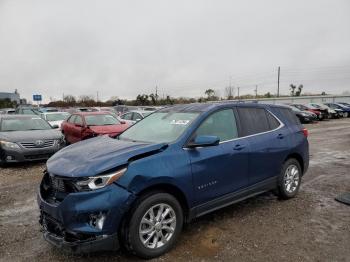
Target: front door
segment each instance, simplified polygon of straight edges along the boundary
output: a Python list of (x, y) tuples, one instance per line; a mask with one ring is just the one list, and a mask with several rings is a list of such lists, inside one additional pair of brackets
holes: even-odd
[(244, 187), (248, 184), (248, 158), (249, 148), (244, 139), (237, 139), (238, 135), (235, 116), (232, 108), (230, 108), (214, 112), (203, 121), (192, 137), (193, 138), (200, 135), (208, 135), (217, 136), (221, 139), (219, 145), (192, 149), (187, 150), (190, 158), (192, 170), (194, 188), (197, 205), (202, 204), (213, 199), (238, 190)]
[(73, 143), (77, 142), (81, 140), (83, 125), (84, 125), (83, 120), (81, 116), (77, 115), (74, 121), (74, 125), (72, 125), (71, 132), (71, 142)]

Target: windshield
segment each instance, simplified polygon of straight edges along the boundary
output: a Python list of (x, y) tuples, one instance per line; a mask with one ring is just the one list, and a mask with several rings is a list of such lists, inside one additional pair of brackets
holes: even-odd
[(152, 113), (154, 112), (144, 112), (142, 113), (141, 113), (143, 117), (145, 117), (151, 114)]
[(112, 125), (116, 125), (121, 123), (116, 119), (116, 118), (109, 114), (101, 114), (97, 115), (86, 115), (85, 117), (85, 121), (87, 126), (97, 126)]
[(168, 143), (176, 140), (196, 118), (200, 113), (180, 112), (157, 112), (150, 115), (136, 124), (132, 126), (119, 136), (119, 139), (124, 140), (139, 141), (153, 143), (159, 142), (163, 142)]
[(20, 119), (3, 119), (1, 123), (1, 130), (2, 132), (11, 131), (18, 131), (37, 130), (45, 130), (52, 129), (52, 128), (47, 122), (40, 118), (22, 118)]
[(47, 114), (46, 116), (46, 120), (49, 121), (59, 121), (66, 120), (69, 116), (71, 114), (65, 113), (56, 113), (52, 114)]

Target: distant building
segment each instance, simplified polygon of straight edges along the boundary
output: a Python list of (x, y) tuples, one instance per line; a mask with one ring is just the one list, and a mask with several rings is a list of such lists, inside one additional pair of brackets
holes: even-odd
[(9, 99), (12, 101), (14, 101), (18, 104), (20, 104), (20, 96), (18, 92), (17, 93), (17, 89), (14, 93), (4, 92), (0, 92), (0, 100)]

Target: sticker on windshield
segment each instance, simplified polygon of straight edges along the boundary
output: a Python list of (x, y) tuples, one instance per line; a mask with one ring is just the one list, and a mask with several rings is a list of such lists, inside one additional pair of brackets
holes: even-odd
[(171, 124), (176, 125), (186, 125), (191, 121), (189, 120), (173, 120), (169, 123)]

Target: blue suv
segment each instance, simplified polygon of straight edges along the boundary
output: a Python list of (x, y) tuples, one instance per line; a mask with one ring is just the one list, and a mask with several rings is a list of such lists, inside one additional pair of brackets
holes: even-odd
[(157, 111), (129, 128), (117, 138), (101, 136), (71, 145), (58, 152), (48, 160), (38, 195), (38, 202), (40, 209), (40, 222), (43, 228), (45, 240), (57, 246), (76, 252), (90, 252), (100, 250), (115, 250), (121, 245), (131, 252), (143, 258), (152, 258), (163, 254), (171, 248), (178, 238), (184, 224), (195, 218), (250, 197), (272, 190), (285, 200), (296, 196), (300, 187), (302, 177), (308, 168), (309, 158), (307, 132), (290, 109), (282, 106), (253, 104), (217, 103), (205, 103), (174, 106)]

